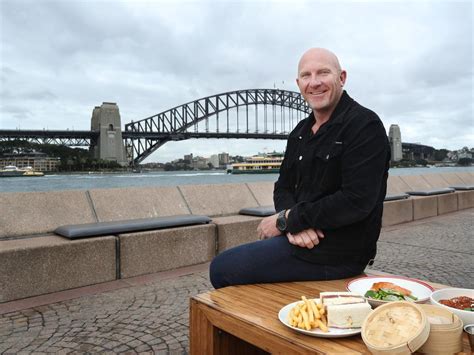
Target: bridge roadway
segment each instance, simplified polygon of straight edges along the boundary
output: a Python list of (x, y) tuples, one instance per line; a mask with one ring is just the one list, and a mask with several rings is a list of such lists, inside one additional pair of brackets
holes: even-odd
[[(123, 352), (132, 353), (185, 354), (189, 351), (188, 332), (189, 297), (211, 289), (208, 277), (208, 263), (196, 266), (107, 283), (8, 303), (0, 304), (0, 353), (10, 354), (23, 353), (112, 353)], [(474, 263), (474, 245), (472, 241), (472, 224), (474, 208), (436, 217), (384, 228), (379, 243), (379, 253), (372, 269), (462, 287), (473, 288), (472, 267)]]
[[(268, 131), (256, 132), (229, 132), (225, 131), (217, 132), (162, 132), (130, 131), (122, 131), (122, 137), (124, 140), (129, 139), (150, 139), (157, 140), (162, 139), (181, 140), (193, 138), (216, 138), (239, 139), (243, 138), (252, 139), (288, 139), (288, 132), (278, 133), (269, 133)], [(70, 140), (86, 140), (88, 146), (91, 139), (95, 139), (99, 136), (99, 132), (95, 131), (73, 130), (0, 130), (0, 139), (6, 140), (21, 139), (29, 139), (45, 141)]]

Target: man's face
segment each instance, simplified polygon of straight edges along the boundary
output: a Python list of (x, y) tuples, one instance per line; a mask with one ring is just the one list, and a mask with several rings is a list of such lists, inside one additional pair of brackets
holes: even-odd
[(301, 60), (299, 66), (298, 78), (296, 80), (301, 93), (306, 101), (315, 113), (319, 113), (332, 112), (339, 100), (341, 96), (346, 77), (346, 72), (339, 69), (337, 64), (332, 57), (325, 53), (309, 52), (304, 55)]

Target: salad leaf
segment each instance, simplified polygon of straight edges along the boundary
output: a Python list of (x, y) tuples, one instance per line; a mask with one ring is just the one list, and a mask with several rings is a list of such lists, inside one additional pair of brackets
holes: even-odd
[(392, 301), (404, 301), (402, 300), (410, 301), (412, 302), (417, 300), (418, 299), (414, 296), (410, 295), (406, 296), (394, 290), (390, 289), (379, 289), (378, 291), (370, 290), (367, 291), (364, 296), (368, 298), (377, 299), (375, 300)]

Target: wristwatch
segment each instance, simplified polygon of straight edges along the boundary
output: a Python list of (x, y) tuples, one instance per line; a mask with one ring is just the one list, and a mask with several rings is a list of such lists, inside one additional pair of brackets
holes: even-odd
[(286, 214), (287, 210), (283, 210), (279, 212), (278, 215), (276, 222), (276, 226), (279, 231), (283, 233), (286, 233), (287, 227), (287, 221)]

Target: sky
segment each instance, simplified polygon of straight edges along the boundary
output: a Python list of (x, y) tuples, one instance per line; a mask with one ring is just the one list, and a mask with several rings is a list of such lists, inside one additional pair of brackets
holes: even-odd
[[(179, 105), (204, 97), (234, 90), (277, 87), (298, 92), (295, 80), (298, 60), (310, 47), (325, 47), (336, 53), (348, 74), (345, 89), (356, 101), (378, 113), (388, 131), (391, 124), (399, 124), (403, 142), (418, 143), (451, 150), (474, 146), (473, 85), (473, 6), (471, 1), (414, 0), (410, 1), (255, 1), (49, 0), (0, 0), (0, 129), (55, 129), (88, 130), (93, 108), (103, 102), (117, 102), (123, 124), (145, 118)], [(143, 162), (167, 162), (190, 153), (203, 156), (224, 152), (234, 155), (251, 155), (260, 152), (285, 150), (285, 140), (251, 140), (200, 139), (166, 143)]]

